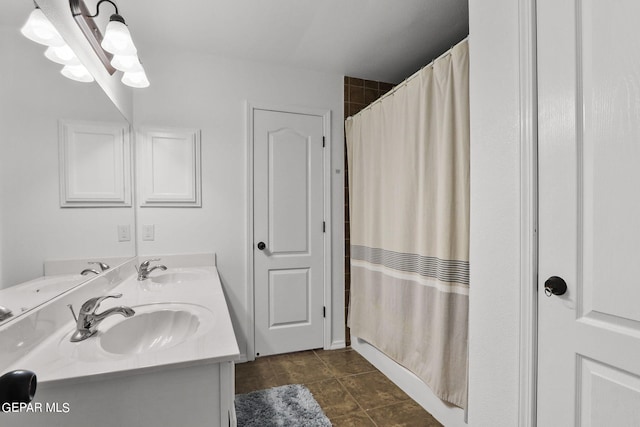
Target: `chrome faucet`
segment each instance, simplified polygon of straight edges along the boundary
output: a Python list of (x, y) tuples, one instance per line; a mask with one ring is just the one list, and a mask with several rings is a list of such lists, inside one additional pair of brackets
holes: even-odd
[(129, 307), (120, 306), (109, 309), (101, 313), (96, 313), (99, 306), (102, 301), (108, 298), (120, 298), (123, 294), (115, 294), (101, 297), (92, 298), (88, 300), (82, 305), (77, 317), (77, 319), (70, 303), (69, 306), (77, 323), (76, 330), (72, 335), (70, 339), (71, 342), (78, 342), (86, 339), (94, 335), (97, 331), (98, 325), (106, 318), (115, 314), (120, 314), (126, 317), (130, 317), (134, 315), (135, 311)]
[(0, 307), (0, 321), (3, 321), (13, 316), (12, 311), (8, 308), (1, 306)]
[(80, 274), (82, 275), (86, 275), (90, 273), (93, 273), (97, 275), (109, 269), (111, 267), (107, 264), (99, 261), (91, 261), (93, 262), (88, 262), (89, 265), (97, 265), (100, 269), (100, 271), (90, 268), (84, 269)]
[(153, 259), (147, 260), (141, 263), (138, 269), (138, 275), (137, 280), (140, 281), (147, 279), (150, 273), (156, 269), (159, 269), (163, 271), (167, 270), (167, 267), (163, 265), (157, 265), (150, 268), (150, 263), (160, 261), (158, 257), (157, 259)]
[(88, 262), (89, 265), (98, 265), (100, 268), (101, 272), (103, 272), (109, 269), (111, 267), (107, 264), (99, 261), (91, 261), (93, 262)]

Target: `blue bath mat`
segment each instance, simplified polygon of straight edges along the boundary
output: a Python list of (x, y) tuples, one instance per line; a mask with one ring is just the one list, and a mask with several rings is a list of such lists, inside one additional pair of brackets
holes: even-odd
[(331, 423), (322, 410), (310, 391), (303, 385), (296, 384), (277, 387), (234, 396), (238, 427), (261, 427), (284, 426), (325, 427), (331, 427)]

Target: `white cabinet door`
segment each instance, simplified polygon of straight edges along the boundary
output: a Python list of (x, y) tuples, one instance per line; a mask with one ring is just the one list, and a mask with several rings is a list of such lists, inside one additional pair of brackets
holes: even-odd
[(254, 110), (254, 230), (255, 344), (256, 356), (276, 354), (323, 347), (324, 267), (324, 248), (323, 121), (322, 116), (263, 110)]
[[(539, 301), (538, 426), (640, 426), (640, 38), (637, 33), (640, 4), (637, 0), (538, 0), (539, 174)], [(566, 294), (547, 296), (544, 291), (545, 281), (552, 276), (560, 276), (568, 284)]]

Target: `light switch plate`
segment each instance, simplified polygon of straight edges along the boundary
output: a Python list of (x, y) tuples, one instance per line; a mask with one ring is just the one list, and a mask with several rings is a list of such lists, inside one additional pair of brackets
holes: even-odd
[(155, 239), (155, 232), (154, 228), (155, 228), (153, 224), (149, 225), (143, 225), (142, 228), (142, 240), (145, 241), (154, 241)]
[(118, 225), (117, 230), (118, 228), (118, 241), (121, 242), (126, 242), (131, 240), (130, 231), (130, 226), (128, 225)]

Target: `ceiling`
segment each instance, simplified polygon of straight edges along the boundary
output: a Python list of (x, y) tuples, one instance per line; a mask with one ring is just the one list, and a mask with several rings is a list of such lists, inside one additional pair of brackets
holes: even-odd
[[(158, 0), (115, 0), (121, 14), (126, 20), (143, 61), (145, 52), (154, 49), (187, 51), (338, 73), (349, 76), (394, 83), (400, 82), (465, 37), (468, 33), (468, 0), (184, 0), (180, 1)], [(28, 0), (10, 0), (0, 18), (0, 24), (24, 22), (33, 6)], [(112, 6), (102, 3), (100, 15), (112, 13)], [(97, 0), (84, 0), (92, 10)]]
[[(362, 78), (397, 83), (410, 75), (466, 36), (468, 32), (468, 0), (185, 0), (181, 1), (155, 0), (117, 0), (120, 13), (126, 20), (143, 61), (145, 49), (161, 48), (195, 52), (332, 72)], [(101, 10), (110, 7), (104, 3)]]

